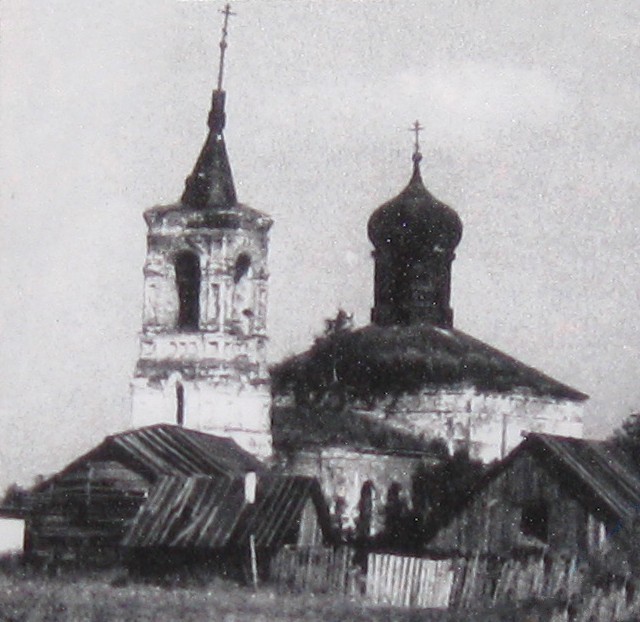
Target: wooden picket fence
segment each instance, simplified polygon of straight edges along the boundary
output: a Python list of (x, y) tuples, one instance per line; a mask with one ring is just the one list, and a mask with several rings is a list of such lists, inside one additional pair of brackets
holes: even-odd
[(587, 593), (580, 594), (580, 602), (575, 606), (563, 606), (558, 608), (550, 618), (550, 622), (632, 622), (640, 619), (640, 593), (630, 590), (628, 584), (612, 589), (594, 589)]
[(468, 609), (506, 604), (517, 604), (534, 599), (555, 600), (558, 604), (550, 622), (628, 622), (640, 619), (640, 587), (629, 579), (625, 583), (597, 589), (585, 583), (585, 568), (572, 559), (561, 557), (550, 560), (535, 558), (497, 562), (481, 558), (439, 560), (383, 554), (368, 554), (366, 575), (353, 561), (353, 550), (345, 547), (335, 549), (319, 547), (300, 548), (284, 547), (271, 562), (270, 578), (281, 588), (297, 591), (340, 594), (361, 599), (368, 604), (399, 607)]
[(583, 586), (585, 566), (580, 566), (574, 558), (560, 557), (550, 560), (539, 557), (533, 557), (526, 560), (508, 560), (502, 565), (500, 574), (493, 597), (493, 602), (517, 602), (533, 598), (550, 598), (571, 599), (582, 590)]
[(285, 546), (278, 553), (271, 562), (270, 573), (270, 579), (281, 588), (303, 592), (347, 594), (356, 591), (357, 572), (352, 563), (353, 555), (353, 550), (347, 547), (336, 548), (316, 547), (297, 548), (293, 546)]
[(370, 554), (367, 561), (366, 590), (366, 598), (371, 604), (423, 608), (431, 607), (444, 608), (448, 607), (455, 574), (455, 570), (450, 560), (439, 561), (428, 559), (392, 555)]

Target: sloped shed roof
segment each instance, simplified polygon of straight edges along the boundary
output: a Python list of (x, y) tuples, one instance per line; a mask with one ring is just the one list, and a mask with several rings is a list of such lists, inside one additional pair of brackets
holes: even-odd
[(154, 488), (147, 502), (143, 505), (123, 541), (124, 546), (139, 548), (159, 547), (220, 549), (229, 546), (242, 546), (248, 542), (250, 536), (254, 535), (256, 547), (273, 548), (280, 546), (300, 521), (303, 509), (308, 500), (312, 499), (325, 533), (329, 535), (329, 516), (317, 481), (309, 478), (270, 475), (258, 478), (255, 503), (248, 503), (244, 498), (244, 479), (229, 480), (198, 476), (180, 477), (163, 477)]
[(223, 474), (231, 477), (241, 473), (252, 471), (261, 471), (265, 469), (263, 463), (240, 447), (231, 439), (207, 434), (172, 425), (158, 425), (139, 429), (108, 437), (104, 442), (112, 444), (155, 475), (172, 474)]
[(640, 467), (632, 461), (627, 453), (610, 441), (597, 441), (530, 433), (520, 447), (513, 451), (515, 455), (519, 451), (532, 450), (541, 458), (552, 458), (549, 462), (549, 470), (558, 477), (566, 478), (567, 474), (576, 482), (572, 488), (577, 494), (593, 496), (608, 508), (610, 513), (625, 522), (629, 521), (640, 514)]
[(402, 430), (394, 428), (385, 421), (375, 420), (352, 410), (348, 406), (338, 410), (327, 408), (305, 409), (304, 407), (282, 406), (275, 404), (272, 408), (272, 429), (274, 446), (281, 451), (287, 451), (330, 446), (347, 447), (363, 451), (370, 451), (382, 453), (405, 454), (412, 453), (439, 456), (443, 453), (442, 444), (432, 440), (424, 440)]

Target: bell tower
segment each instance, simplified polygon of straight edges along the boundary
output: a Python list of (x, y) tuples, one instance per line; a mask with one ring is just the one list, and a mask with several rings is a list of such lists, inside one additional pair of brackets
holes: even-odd
[(271, 456), (270, 389), (266, 360), (266, 334), (268, 233), (273, 221), (266, 215), (238, 202), (224, 139), (225, 115), (225, 93), (222, 87), (228, 20), (231, 13), (228, 4), (224, 10), (218, 79), (208, 119), (208, 135), (179, 202), (173, 205), (150, 208), (144, 215), (147, 226), (147, 255), (144, 267), (144, 298), (140, 353), (132, 382), (132, 425), (136, 427), (159, 423), (170, 423), (233, 439), (242, 447), (261, 458)]

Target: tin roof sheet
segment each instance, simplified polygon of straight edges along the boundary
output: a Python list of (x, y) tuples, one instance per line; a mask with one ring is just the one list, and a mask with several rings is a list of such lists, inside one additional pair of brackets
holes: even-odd
[(268, 475), (258, 478), (255, 503), (248, 503), (245, 498), (243, 477), (231, 480), (197, 476), (161, 478), (152, 491), (148, 500), (141, 508), (123, 542), (127, 547), (221, 548), (246, 544), (252, 534), (258, 547), (269, 548), (280, 546), (299, 524), (303, 508), (309, 498), (313, 498), (322, 525), (329, 531), (329, 518), (317, 481), (309, 478)]

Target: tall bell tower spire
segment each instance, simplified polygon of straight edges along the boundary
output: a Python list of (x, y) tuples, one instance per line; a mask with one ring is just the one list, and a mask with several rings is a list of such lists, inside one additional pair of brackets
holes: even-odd
[(141, 426), (156, 423), (171, 423), (234, 439), (242, 447), (263, 458), (271, 455), (270, 390), (266, 359), (266, 326), (268, 233), (273, 221), (266, 215), (238, 202), (223, 134), (225, 123), (225, 93), (222, 88), (229, 19), (233, 14), (228, 3), (221, 12), (224, 16), (217, 81), (208, 118), (208, 134), (179, 202), (172, 205), (155, 207), (146, 211), (148, 252), (144, 268), (144, 306), (139, 358), (132, 383), (132, 425)]
[(224, 16), (220, 45), (220, 53), (217, 82), (217, 87), (212, 94), (212, 103), (208, 118), (208, 124), (209, 132), (193, 171), (185, 183), (185, 189), (181, 199), (184, 204), (196, 209), (229, 207), (234, 205), (237, 201), (234, 183), (223, 134), (226, 121), (225, 106), (226, 94), (222, 87), (223, 82), (225, 57), (227, 48), (228, 26), (229, 17), (234, 15), (228, 3), (221, 12)]

